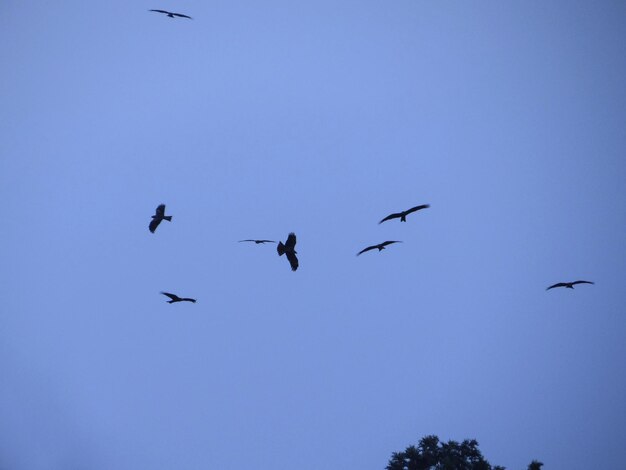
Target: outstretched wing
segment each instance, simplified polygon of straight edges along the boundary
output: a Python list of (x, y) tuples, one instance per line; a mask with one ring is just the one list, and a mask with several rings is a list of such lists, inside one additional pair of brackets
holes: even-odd
[(188, 18), (188, 19), (192, 19), (191, 17), (183, 14), (176, 13), (172, 13), (172, 15), (179, 17)]
[(572, 285), (581, 284), (594, 284), (594, 282), (582, 280), (578, 280), (574, 282), (572, 282)]
[(299, 263), (297, 258), (294, 252), (290, 251), (289, 251), (285, 253), (288, 260), (290, 264), (292, 271), (296, 271), (298, 269)]
[(187, 301), (189, 302), (196, 303), (196, 299), (188, 298), (182, 298), (179, 300), (183, 301)]
[(162, 292), (160, 293), (168, 297), (172, 300), (175, 301), (179, 301), (181, 300), (177, 295), (165, 292)]
[(564, 283), (560, 282), (562, 283), (557, 283), (548, 287), (546, 290), (549, 290), (553, 288), (560, 287), (566, 287), (567, 285), (567, 283)]
[(272, 243), (276, 243), (275, 241), (269, 240), (261, 240), (251, 239), (247, 239), (245, 240), (241, 240), (238, 242), (253, 242), (257, 244)]
[(156, 212), (155, 215), (160, 218), (163, 218), (165, 214), (165, 204), (161, 204), (156, 208)]
[(389, 215), (380, 221), (379, 224), (380, 224), (388, 220), (390, 220), (395, 218), (399, 218), (404, 214), (400, 213), (394, 213)]
[(419, 205), (405, 211), (405, 215), (427, 208), (431, 207), (430, 206), (429, 204), (422, 204), (424, 205)]
[(382, 243), (381, 242), (380, 246), (384, 246), (382, 247), (395, 243), (399, 243), (402, 241), (386, 241)]
[(163, 10), (156, 9), (152, 9), (148, 11), (163, 13), (164, 14), (170, 14), (170, 12)]
[(161, 223), (162, 219), (163, 218), (155, 217), (151, 220), (151, 221), (149, 225), (149, 229), (151, 233), (154, 233), (159, 224)]
[(367, 247), (359, 252), (356, 256), (359, 256), (361, 254), (374, 249), (378, 248), (378, 246), (376, 245), (371, 246)]
[[(289, 250), (293, 250), (295, 248), (296, 242), (296, 236), (294, 232), (290, 233), (285, 243), (285, 247)], [(296, 261), (296, 267), (297, 265), (297, 259)]]

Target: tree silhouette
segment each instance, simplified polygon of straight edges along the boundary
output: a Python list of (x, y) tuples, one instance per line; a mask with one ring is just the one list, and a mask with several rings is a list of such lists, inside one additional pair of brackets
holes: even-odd
[[(420, 440), (418, 446), (409, 446), (402, 452), (394, 452), (385, 470), (506, 470), (501, 466), (493, 466), (485, 459), (480, 451), (476, 440), (465, 440), (460, 443), (455, 441), (441, 442), (437, 436), (429, 435)], [(533, 460), (527, 470), (540, 470), (543, 463)]]

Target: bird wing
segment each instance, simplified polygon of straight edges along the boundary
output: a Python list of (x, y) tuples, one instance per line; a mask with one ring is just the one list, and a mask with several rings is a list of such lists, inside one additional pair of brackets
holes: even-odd
[(156, 216), (161, 218), (164, 217), (165, 213), (165, 206), (164, 204), (160, 204), (156, 209), (156, 213), (155, 214)]
[(567, 286), (567, 283), (564, 283), (560, 282), (562, 283), (557, 283), (548, 287), (546, 290), (549, 290), (553, 288), (559, 287), (563, 287)]
[(239, 242), (256, 242), (256, 240), (250, 239), (247, 239), (243, 240), (239, 240)]
[(288, 260), (291, 266), (292, 271), (296, 271), (298, 269), (299, 263), (297, 258), (294, 252), (289, 251), (285, 253)]
[(163, 10), (156, 9), (152, 9), (148, 11), (163, 13), (166, 14), (170, 14), (170, 12)]
[(285, 243), (285, 247), (289, 249), (289, 250), (293, 250), (295, 248), (296, 242), (296, 236), (293, 232), (289, 234), (287, 239)]
[(172, 15), (179, 17), (188, 18), (188, 19), (192, 19), (191, 17), (183, 14), (176, 13), (172, 13)]
[(386, 246), (394, 243), (398, 243), (402, 241), (386, 241), (382, 243), (381, 242), (380, 246)]
[(400, 217), (404, 214), (400, 213), (394, 213), (389, 215), (380, 221), (379, 224), (383, 223), (385, 221)]
[(369, 246), (360, 251), (357, 255), (358, 256), (363, 253), (369, 251), (378, 247), (377, 245), (372, 245), (374, 246)]
[(156, 217), (152, 219), (149, 225), (149, 229), (151, 233), (154, 233), (159, 224), (161, 223), (162, 219), (163, 218), (160, 218)]
[(582, 280), (576, 280), (578, 281), (572, 282), (572, 285), (587, 283), (588, 284), (594, 284), (594, 282)]
[(269, 240), (255, 240), (255, 243), (262, 243), (260, 244), (269, 243), (276, 243), (275, 241)]
[(405, 211), (405, 215), (427, 208), (431, 207), (430, 206), (429, 204), (422, 204), (424, 205), (419, 205)]
[(179, 300), (183, 301), (187, 301), (189, 302), (196, 303), (196, 299), (188, 298), (182, 298)]
[(181, 300), (177, 295), (165, 292), (162, 292), (160, 293), (168, 297), (172, 300)]

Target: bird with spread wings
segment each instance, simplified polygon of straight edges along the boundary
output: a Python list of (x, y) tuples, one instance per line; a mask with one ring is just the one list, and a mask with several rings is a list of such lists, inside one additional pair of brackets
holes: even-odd
[(156, 9), (152, 9), (148, 11), (157, 12), (158, 12), (166, 15), (171, 18), (180, 17), (185, 18), (192, 19), (191, 17), (183, 14), (171, 12), (164, 10)]
[(290, 264), (292, 271), (297, 271), (299, 264), (298, 259), (296, 256), (297, 252), (295, 250), (296, 240), (296, 236), (293, 232), (289, 234), (287, 239), (285, 243), (279, 242), (277, 247), (277, 251), (280, 257), (285, 254)]
[(576, 280), (578, 281), (568, 282), (560, 282), (548, 287), (546, 290), (550, 290), (550, 289), (559, 287), (563, 287), (571, 289), (574, 289), (573, 285), (582, 284), (594, 284), (594, 282), (582, 280)]
[(189, 302), (196, 303), (196, 299), (188, 298), (182, 298), (174, 294), (165, 292), (160, 293), (172, 299), (166, 302), (171, 304), (173, 303), (186, 301)]
[(171, 222), (173, 216), (165, 216), (165, 204), (160, 204), (156, 209), (155, 215), (152, 216), (152, 219), (149, 225), (149, 229), (151, 233), (154, 233), (157, 227), (158, 227), (162, 220), (166, 220)]
[(256, 244), (275, 243), (277, 242), (271, 240), (253, 239), (244, 239), (246, 240), (241, 240), (238, 242), (253, 242)]
[(401, 243), (401, 241), (386, 241), (376, 245), (369, 246), (360, 251), (357, 255), (358, 256), (361, 254), (371, 250), (378, 249), (380, 253), (386, 246), (396, 243)]
[(406, 222), (406, 216), (414, 212), (431, 207), (429, 204), (422, 204), (424, 205), (419, 205), (405, 211), (400, 212), (391, 214), (381, 220), (379, 223), (380, 224), (388, 220), (391, 220), (399, 217), (401, 222)]

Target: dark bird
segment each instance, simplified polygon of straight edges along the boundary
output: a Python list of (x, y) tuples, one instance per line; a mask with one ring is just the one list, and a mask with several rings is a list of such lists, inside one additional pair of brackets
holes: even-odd
[(166, 15), (171, 18), (180, 17), (185, 18), (192, 19), (191, 17), (183, 14), (171, 12), (165, 10), (153, 9), (152, 9), (148, 11), (157, 12), (158, 12)]
[(385, 241), (385, 242), (375, 245), (367, 247), (359, 252), (357, 255), (358, 256), (363, 253), (374, 249), (378, 249), (380, 253), (384, 248), (388, 245), (395, 243), (401, 243), (401, 241)]
[(298, 260), (296, 256), (297, 252), (295, 250), (296, 240), (296, 236), (293, 232), (289, 234), (287, 239), (285, 243), (279, 242), (277, 247), (277, 251), (280, 257), (285, 254), (291, 266), (292, 271), (296, 271), (299, 265)]
[(423, 204), (399, 213), (394, 213), (389, 215), (380, 221), (379, 224), (391, 219), (400, 218), (400, 222), (406, 222), (406, 216), (414, 212), (430, 207), (430, 204)]
[(269, 240), (261, 240), (251, 239), (247, 239), (245, 240), (241, 240), (238, 242), (253, 242), (256, 244), (272, 243), (276, 243), (275, 241)]
[(173, 216), (165, 216), (165, 205), (161, 203), (156, 209), (156, 213), (152, 216), (152, 220), (149, 225), (149, 229), (151, 233), (154, 233), (157, 227), (158, 227), (162, 220), (166, 220), (171, 222)]
[(172, 299), (166, 302), (171, 304), (173, 303), (186, 301), (194, 303), (196, 303), (196, 299), (188, 298), (181, 298), (174, 294), (165, 292), (160, 293)]
[(549, 290), (553, 288), (559, 287), (563, 287), (571, 289), (575, 288), (573, 286), (577, 284), (594, 284), (594, 282), (582, 280), (576, 280), (578, 281), (570, 282), (563, 282), (555, 284), (547, 288), (546, 290)]

